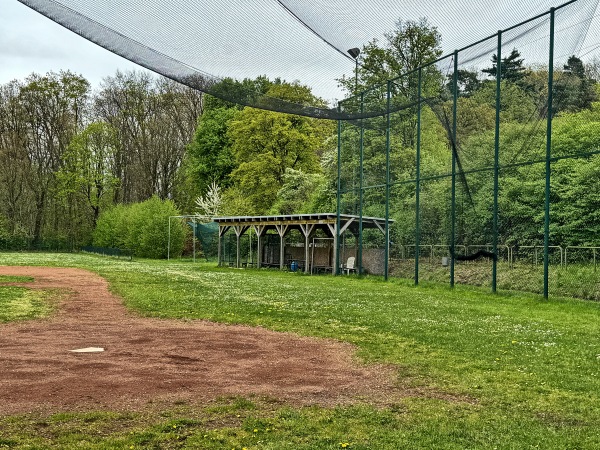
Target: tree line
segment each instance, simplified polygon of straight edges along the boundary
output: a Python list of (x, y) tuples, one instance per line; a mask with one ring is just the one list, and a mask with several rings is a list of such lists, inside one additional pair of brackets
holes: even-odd
[[(63, 241), (74, 247), (93, 243), (95, 228), (103, 243), (118, 242), (109, 236), (112, 227), (101, 223), (105, 213), (109, 223), (135, 223), (115, 217), (120, 210), (129, 218), (135, 210), (118, 206), (141, 203), (153, 197), (170, 205), (156, 210), (187, 214), (199, 212), (197, 199), (209, 194), (218, 197), (218, 213), (236, 215), (282, 214), (336, 211), (338, 134), (335, 122), (243, 107), (185, 87), (164, 78), (138, 72), (115, 73), (93, 90), (88, 81), (70, 71), (29, 76), (0, 86), (0, 240), (33, 246), (46, 241)], [(515, 166), (502, 172), (500, 196), (502, 242), (532, 240), (539, 236), (541, 216), (527, 211), (539, 211), (543, 178), (540, 165), (513, 165), (518, 162), (538, 160), (545, 142), (544, 127), (547, 69), (529, 67), (516, 49), (500, 60), (502, 92), (500, 132), (502, 163)], [(490, 55), (490, 67), (480, 71), (464, 69), (458, 71), (457, 141), (449, 143), (447, 117), (455, 85), (433, 65), (423, 73), (423, 96), (438, 99), (424, 106), (422, 113), (423, 174), (448, 174), (452, 145), (456, 146), (465, 169), (491, 166), (494, 144), (496, 55)], [(375, 88), (386, 80), (439, 58), (441, 37), (437, 29), (422, 18), (417, 21), (399, 21), (382, 42), (372, 41), (361, 49), (357, 73), (342, 75), (338, 81), (350, 96), (370, 88), (369, 102), (385, 102), (385, 91)], [(555, 76), (555, 127), (553, 152), (557, 155), (593, 153), (600, 142), (600, 107), (597, 103), (599, 63), (585, 64), (573, 55)], [(553, 179), (554, 237), (570, 242), (585, 243), (595, 240), (598, 190), (592, 180), (600, 170), (599, 156), (557, 161)], [(415, 172), (416, 108), (401, 109), (390, 118), (394, 132), (391, 144), (393, 241), (410, 243), (414, 237), (414, 182)], [(486, 171), (466, 176), (459, 189), (459, 233), (464, 241), (485, 242), (490, 236), (492, 177)], [(261, 77), (239, 81), (226, 79), (213, 88), (227, 92), (227, 98), (265, 95), (302, 105), (323, 107), (327, 104), (299, 83)], [(449, 208), (449, 185), (446, 179), (426, 181), (421, 187), (422, 240), (432, 243), (447, 243)], [(375, 118), (362, 130), (365, 184), (378, 185), (385, 174), (385, 119)], [(357, 181), (360, 126), (345, 123), (341, 135), (345, 212), (357, 212)], [(384, 215), (384, 191), (376, 189), (363, 192), (364, 215)], [(393, 86), (395, 99), (414, 99), (414, 85), (398, 83)]]
[(7, 240), (35, 246), (44, 241), (68, 243), (73, 246), (89, 244), (95, 227), (102, 211), (117, 204), (139, 202), (154, 196), (164, 200), (177, 198), (178, 192), (178, 171), (203, 109), (203, 94), (163, 78), (157, 78), (142, 72), (117, 73), (105, 79), (95, 92), (85, 78), (67, 71), (43, 75), (33, 74), (23, 80), (16, 80), (0, 86), (0, 220), (0, 236)]

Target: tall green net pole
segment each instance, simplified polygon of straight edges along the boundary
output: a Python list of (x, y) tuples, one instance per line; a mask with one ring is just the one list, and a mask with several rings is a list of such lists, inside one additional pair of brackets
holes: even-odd
[(555, 15), (555, 8), (551, 8), (550, 13), (550, 34), (549, 53), (548, 76), (547, 128), (546, 137), (546, 163), (545, 170), (546, 174), (545, 193), (545, 210), (544, 233), (544, 297), (548, 299), (549, 263), (549, 236), (550, 214), (550, 193), (551, 161), (552, 116), (553, 100), (553, 78), (554, 56), (554, 37)]
[[(339, 276), (340, 270), (340, 230), (341, 188), (341, 144), (342, 138), (341, 134), (342, 128), (342, 121), (338, 119), (338, 137), (337, 160), (337, 195), (336, 202), (337, 200), (336, 215), (335, 240), (335, 274)], [(338, 105), (338, 113), (341, 112), (341, 106)]]
[(500, 118), (501, 98), (501, 83), (502, 67), (501, 60), (502, 38), (502, 31), (498, 31), (497, 54), (496, 89), (496, 104), (495, 127), (494, 163), (493, 222), (493, 252), (495, 256), (492, 262), (492, 292), (496, 292), (497, 288), (498, 233), (499, 235), (498, 214), (499, 175)]
[[(359, 155), (359, 196), (359, 219), (358, 242), (358, 248), (357, 252), (358, 262), (358, 273), (360, 276), (363, 272), (362, 262), (363, 246), (363, 200), (364, 178), (364, 169), (363, 165), (364, 155), (364, 127), (363, 118), (360, 121)], [(364, 91), (360, 98), (361, 105), (360, 108), (361, 114), (364, 113)]]
[(387, 111), (386, 118), (387, 122), (386, 127), (386, 175), (385, 198), (385, 226), (384, 271), (384, 278), (387, 282), (389, 274), (389, 246), (390, 248), (389, 239), (389, 213), (390, 191), (390, 151), (391, 131), (390, 126), (391, 122), (390, 118), (391, 114), (390, 110), (391, 102), (391, 81), (387, 80)]
[(415, 285), (419, 285), (419, 268), (420, 224), (420, 162), (421, 157), (420, 153), (421, 149), (421, 105), (422, 83), (422, 68), (419, 66), (418, 73), (417, 102), (418, 100), (417, 111), (416, 162), (416, 179), (415, 202), (415, 273), (414, 275)]
[(452, 159), (451, 190), (451, 228), (450, 247), (452, 251), (450, 267), (450, 286), (453, 287), (455, 283), (455, 260), (454, 256), (455, 252), (456, 230), (456, 154), (457, 148), (456, 144), (457, 130), (457, 113), (458, 91), (457, 87), (458, 83), (458, 51), (455, 49), (454, 56), (454, 67), (452, 83), (453, 92), (452, 131), (451, 141)]

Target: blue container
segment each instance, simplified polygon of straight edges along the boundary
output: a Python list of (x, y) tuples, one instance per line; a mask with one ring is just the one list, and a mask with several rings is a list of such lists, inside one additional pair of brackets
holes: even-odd
[(290, 269), (292, 272), (296, 272), (298, 269), (298, 265), (297, 261), (292, 261), (290, 265)]

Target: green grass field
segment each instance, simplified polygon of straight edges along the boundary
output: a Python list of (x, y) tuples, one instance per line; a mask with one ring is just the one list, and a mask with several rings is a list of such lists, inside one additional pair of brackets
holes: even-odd
[[(113, 291), (123, 297), (127, 306), (146, 316), (185, 319), (206, 319), (220, 322), (247, 324), (312, 336), (333, 338), (355, 344), (362, 361), (391, 363), (398, 368), (398, 383), (405, 387), (446, 393), (447, 400), (426, 395), (409, 397), (387, 407), (364, 403), (350, 407), (325, 408), (321, 407), (293, 408), (274, 399), (252, 397), (215, 400), (201, 409), (179, 404), (157, 412), (100, 411), (84, 413), (68, 411), (47, 417), (31, 415), (0, 417), (0, 447), (67, 448), (331, 449), (466, 448), (534, 448), (551, 449), (600, 448), (600, 303), (552, 298), (548, 302), (537, 296), (522, 294), (489, 294), (485, 289), (428, 284), (415, 288), (409, 281), (368, 278), (315, 276), (266, 270), (238, 270), (180, 261), (122, 261), (88, 255), (0, 253), (0, 264), (54, 265), (87, 268), (107, 278)], [(20, 298), (8, 288), (0, 287), (1, 297)]]

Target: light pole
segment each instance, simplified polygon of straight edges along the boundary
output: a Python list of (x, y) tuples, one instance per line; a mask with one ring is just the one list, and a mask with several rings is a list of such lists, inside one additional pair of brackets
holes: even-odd
[(360, 49), (358, 48), (352, 48), (346, 51), (355, 61), (355, 95), (357, 94), (358, 88), (358, 57), (360, 54)]

